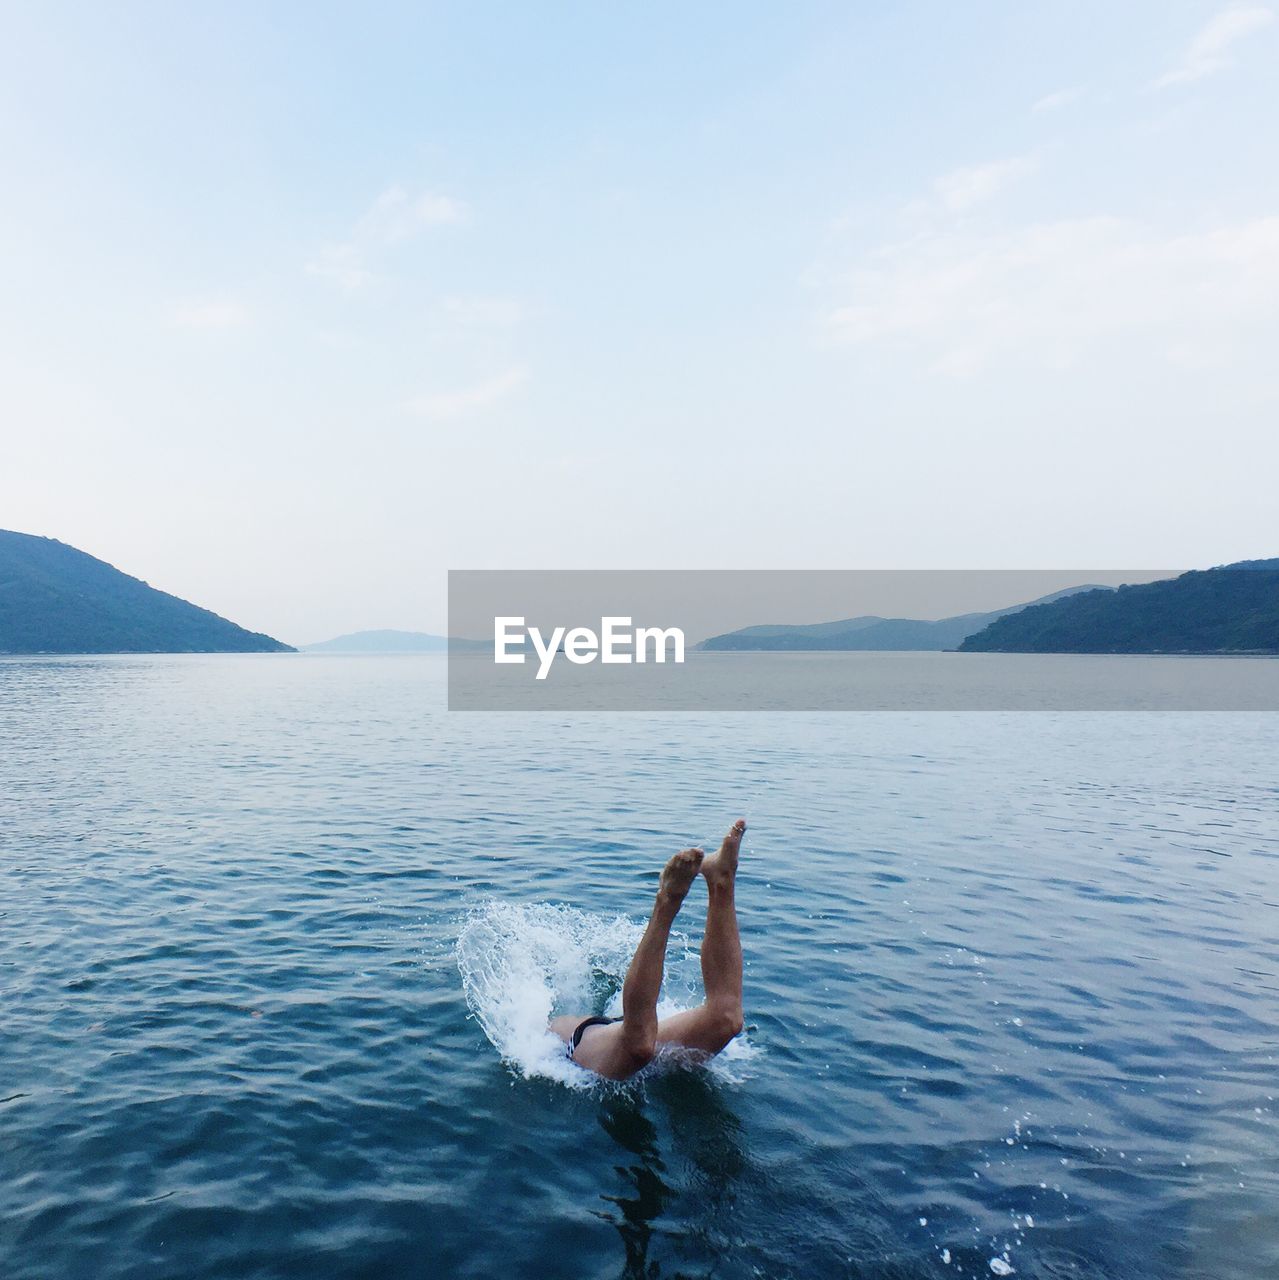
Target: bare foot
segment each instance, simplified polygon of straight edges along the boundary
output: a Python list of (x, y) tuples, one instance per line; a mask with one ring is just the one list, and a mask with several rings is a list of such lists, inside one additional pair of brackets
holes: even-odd
[(717, 853), (705, 859), (700, 867), (710, 886), (732, 885), (737, 870), (740, 844), (746, 829), (746, 822), (740, 818), (733, 825)]
[(690, 848), (673, 855), (662, 871), (659, 883), (658, 896), (676, 905), (682, 903), (703, 862), (704, 852), (699, 848)]

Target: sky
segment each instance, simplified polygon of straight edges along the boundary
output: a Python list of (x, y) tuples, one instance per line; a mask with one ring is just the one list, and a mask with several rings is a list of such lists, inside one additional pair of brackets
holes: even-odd
[(59, 538), (159, 587), (295, 644), (369, 627), (443, 631), (448, 568), (1190, 568), (1279, 553), (1274, 476), (1279, 473), (1279, 15), (1268, 4), (1157, 0), (744, 4), (40, 3), (0, 6), (0, 527)]

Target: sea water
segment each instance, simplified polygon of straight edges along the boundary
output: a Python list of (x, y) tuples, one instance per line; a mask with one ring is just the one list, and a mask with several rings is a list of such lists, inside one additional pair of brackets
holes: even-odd
[[(0, 1273), (6, 1277), (801, 1276), (1259, 1277), (1276, 1274), (1279, 832), (1279, 722), (1243, 714), (445, 715), (441, 659), (251, 656), (0, 660)], [(711, 1070), (667, 1062), (627, 1086), (604, 1085), (574, 1066), (544, 1029), (551, 1013), (612, 1011), (665, 857), (690, 843), (712, 847), (735, 816), (749, 819), (739, 887), (748, 1031)], [(672, 936), (663, 1009), (696, 1002), (704, 891), (695, 885)]]

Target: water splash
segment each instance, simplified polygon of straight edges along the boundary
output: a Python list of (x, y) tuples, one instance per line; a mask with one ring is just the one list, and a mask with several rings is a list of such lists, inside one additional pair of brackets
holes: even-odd
[[(484, 1032), (505, 1062), (525, 1077), (545, 1077), (575, 1088), (590, 1088), (603, 1082), (567, 1059), (562, 1041), (548, 1030), (549, 1019), (560, 1014), (621, 1014), (621, 985), (644, 926), (622, 915), (609, 917), (555, 904), (521, 904), (490, 900), (468, 913), (454, 948), (467, 1002)], [(684, 933), (671, 932), (659, 1018), (694, 1006), (702, 1000), (698, 954)], [(716, 1075), (732, 1083), (740, 1080), (755, 1050), (741, 1036), (710, 1064)], [(650, 1070), (684, 1063), (676, 1053), (663, 1054)]]

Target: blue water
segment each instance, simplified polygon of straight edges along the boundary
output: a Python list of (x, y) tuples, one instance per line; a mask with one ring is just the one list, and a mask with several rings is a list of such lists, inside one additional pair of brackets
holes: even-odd
[[(0, 1276), (25, 1277), (848, 1276), (1255, 1277), (1279, 1275), (1279, 944), (1279, 720), (1267, 715), (912, 714), (568, 717), (442, 714), (442, 660), (246, 656), (0, 661)], [(516, 1026), (538, 999), (607, 998), (662, 861), (675, 847), (712, 841), (739, 812), (750, 820), (739, 894), (746, 958), (747, 1036), (715, 1071), (662, 1068), (628, 1088), (562, 1078)], [(692, 895), (672, 951), (670, 1000), (692, 999), (702, 901)], [(458, 937), (496, 939), (469, 955)], [(569, 907), (548, 931), (546, 903)]]

